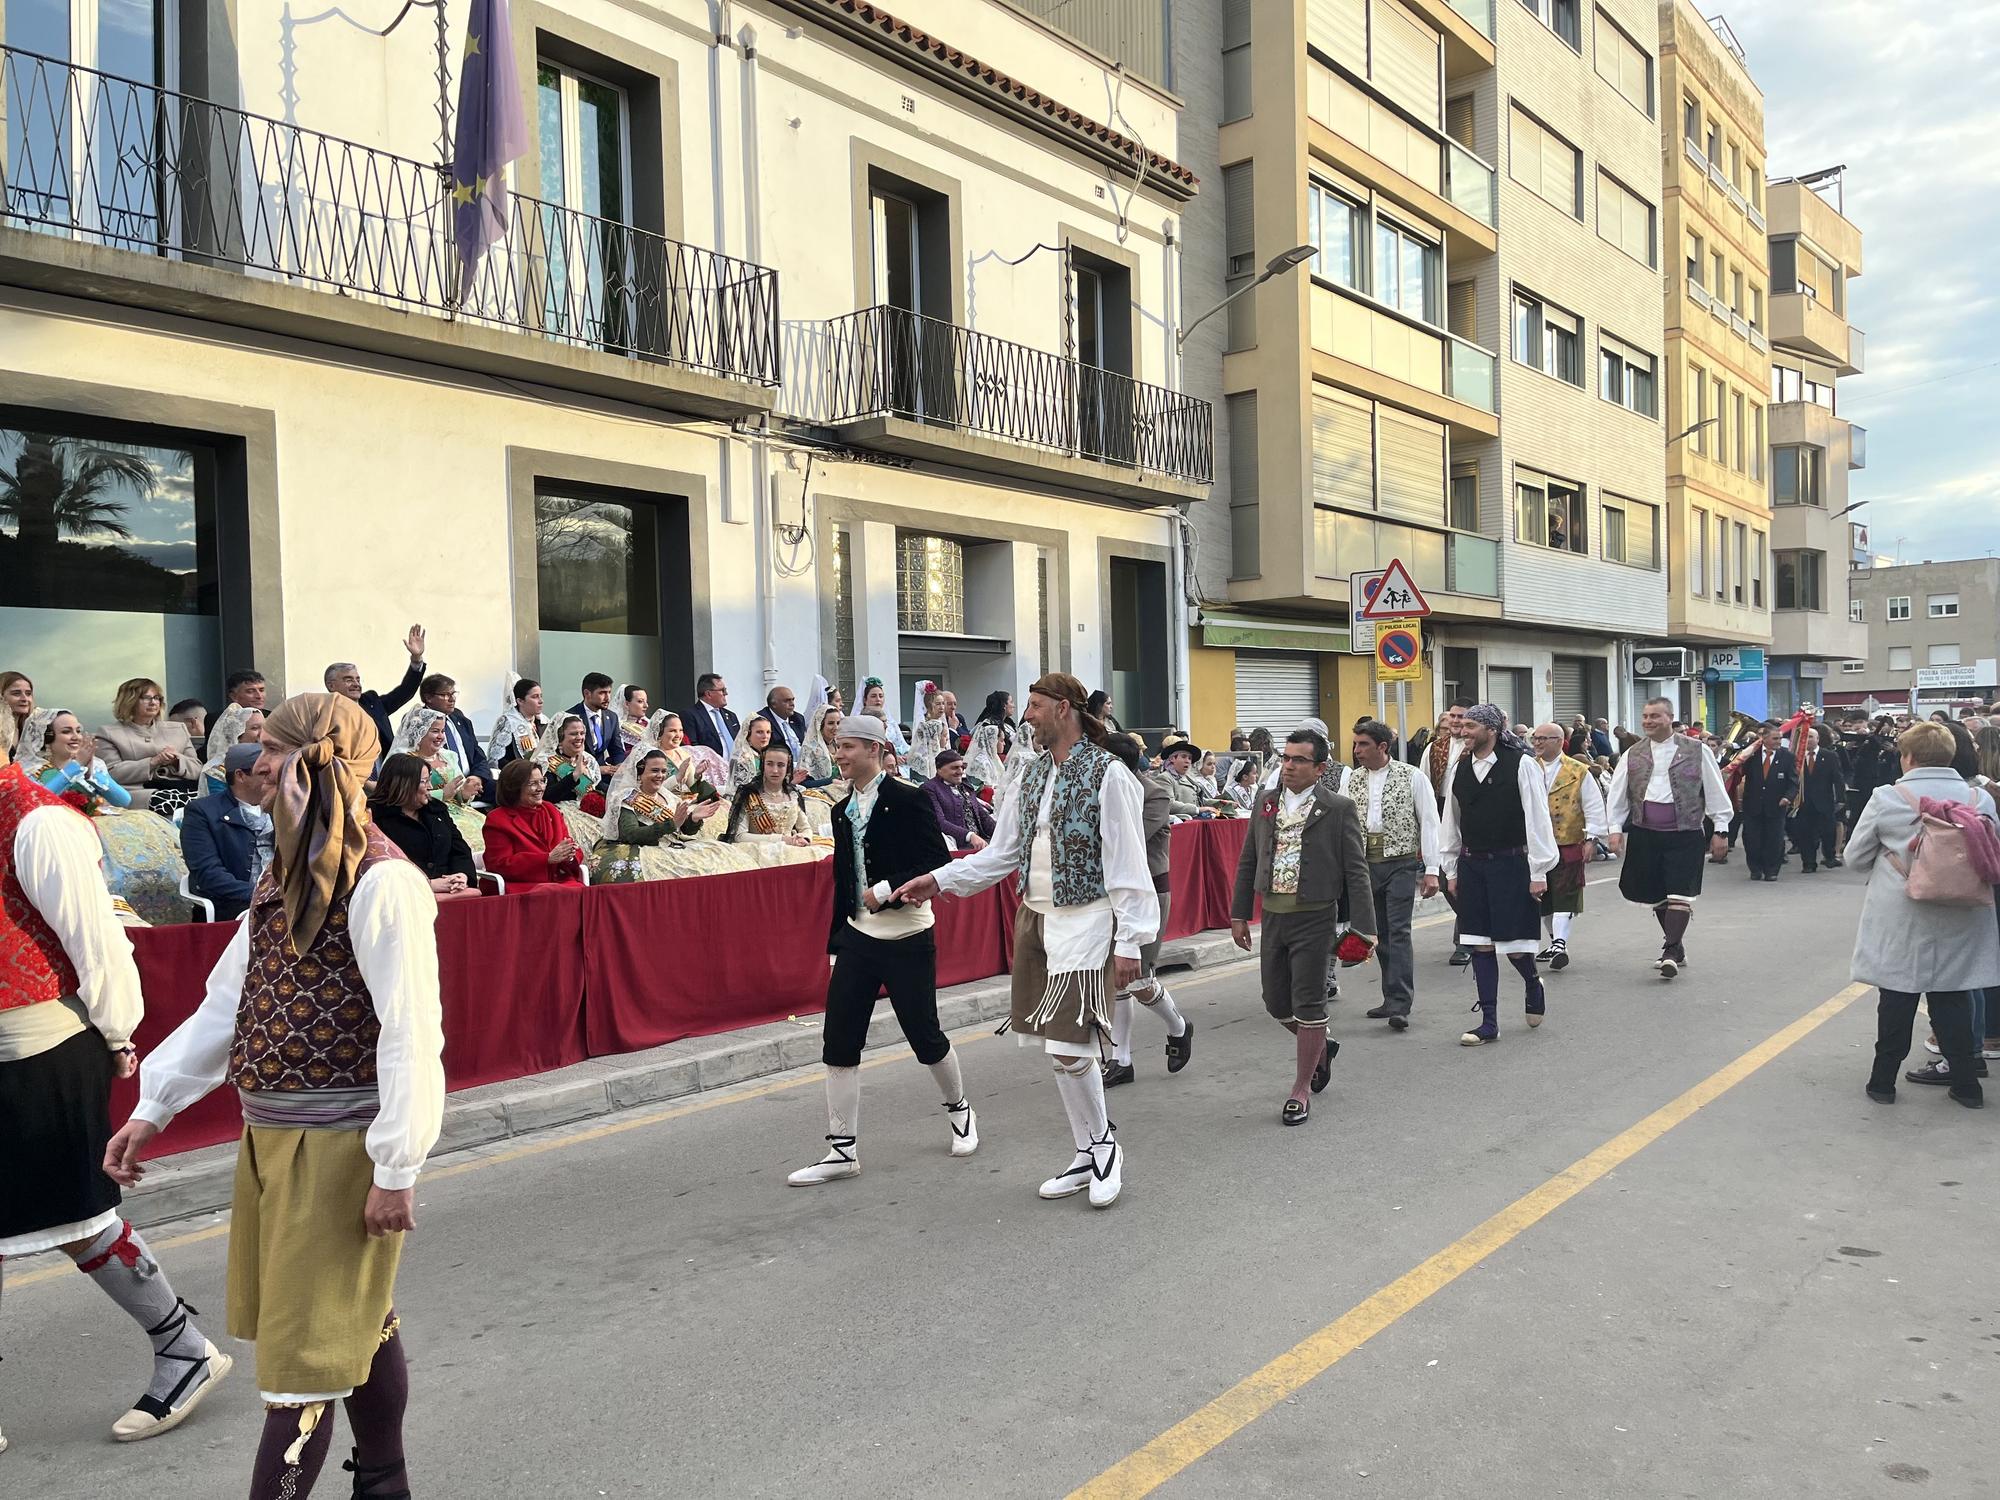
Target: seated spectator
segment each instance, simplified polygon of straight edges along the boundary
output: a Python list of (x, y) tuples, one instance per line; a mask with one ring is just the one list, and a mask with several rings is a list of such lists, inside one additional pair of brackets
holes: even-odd
[(114, 704), (114, 723), (99, 728), (96, 749), (113, 779), (134, 792), (133, 805), (151, 809), (159, 798), (158, 810), (165, 814), (193, 799), (202, 767), (185, 726), (166, 717), (167, 700), (161, 685), (149, 678), (132, 678), (120, 684)]
[(910, 747), (904, 729), (896, 721), (887, 701), (885, 688), (882, 679), (871, 676), (864, 679), (860, 696), (861, 706), (859, 712), (882, 719), (889, 734), (891, 747), (900, 755), (907, 755)]
[(759, 716), (752, 719), (739, 736), (736, 750), (730, 761), (728, 786), (722, 789), (731, 799), (746, 787), (754, 787), (762, 779), (762, 757), (773, 741), (773, 725), (769, 719)]
[(617, 712), (612, 706), (613, 680), (605, 674), (592, 671), (581, 678), (581, 700), (568, 711), (585, 725), (584, 746), (592, 760), (601, 767), (618, 765), (625, 757), (624, 741)]
[(1086, 703), (1086, 712), (1103, 722), (1109, 730), (1123, 732), (1123, 726), (1115, 716), (1115, 706), (1109, 693), (1101, 688), (1090, 693)]
[(778, 685), (767, 694), (766, 704), (759, 716), (767, 719), (772, 723), (776, 740), (785, 744), (793, 753), (794, 762), (803, 766), (807, 737), (807, 724), (805, 715), (797, 710), (796, 694), (788, 686)]
[(267, 684), (264, 675), (253, 669), (242, 669), (229, 673), (225, 685), (226, 706), (232, 706), (263, 711), (267, 706)]
[(586, 748), (587, 730), (586, 720), (572, 712), (560, 715), (543, 736), (532, 759), (545, 773), (545, 800), (557, 808), (580, 847), (587, 849), (595, 845), (601, 831), (598, 817), (583, 810), (584, 798), (595, 798), (605, 770)]
[(12, 670), (0, 673), (0, 704), (11, 713), (15, 754), (19, 756), (27, 721), (36, 708), (33, 682), (26, 674)]
[(178, 888), (186, 872), (176, 832), (169, 820), (132, 808), (133, 794), (111, 777), (104, 762), (92, 754), (91, 739), (73, 713), (59, 709), (38, 709), (30, 718), (16, 756), (25, 772), (87, 814), (103, 846), (102, 866), (111, 895), (121, 899), (142, 924), (170, 924), (188, 920), (188, 907)]
[(948, 748), (937, 756), (937, 775), (923, 785), (932, 804), (948, 846), (954, 850), (976, 851), (985, 847), (994, 832), (994, 814), (966, 782), (967, 768), (963, 754)]
[(472, 853), (445, 805), (430, 794), (428, 766), (414, 756), (395, 752), (382, 761), (369, 799), (370, 813), (377, 827), (423, 871), (436, 895), (449, 896), (477, 891), (477, 874)]
[(702, 791), (677, 791), (672, 784), (676, 774), (674, 758), (655, 745), (643, 747), (618, 770), (607, 793), (603, 836), (594, 849), (591, 878), (601, 883), (615, 884), (742, 871), (756, 867), (747, 854), (703, 836), (704, 824), (722, 812), (720, 801), (705, 797), (706, 778), (691, 778)]
[(197, 798), (184, 811), (180, 831), (180, 844), (192, 892), (213, 902), (216, 921), (232, 921), (247, 908), (253, 889), (271, 860), (273, 828), (269, 805), (275, 787), (271, 773), (257, 769), (262, 753), (260, 745), (232, 745), (223, 757), (224, 791)]
[(830, 789), (841, 780), (833, 755), (843, 710), (830, 704), (821, 710), (818, 722), (809, 735), (804, 748), (805, 787)]
[(441, 802), (475, 854), (483, 848), (483, 815), (472, 806), (474, 779), (465, 775), (460, 761), (446, 746), (449, 720), (440, 710), (421, 706), (411, 709), (388, 753), (411, 755), (428, 769), (428, 793)]
[(444, 748), (453, 756), (466, 780), (465, 801), (480, 806), (490, 805), (494, 774), (471, 721), (458, 707), (458, 690), (455, 680), (443, 674), (430, 674), (420, 682), (419, 695), (422, 706), (442, 715), (445, 722)]
[(1211, 800), (1219, 798), (1223, 793), (1217, 778), (1217, 757), (1214, 752), (1204, 752), (1198, 765), (1192, 773), (1193, 778), (1205, 798)]
[(1171, 817), (1177, 822), (1197, 817), (1202, 809), (1202, 791), (1190, 773), (1202, 751), (1191, 742), (1184, 739), (1163, 744), (1160, 759), (1164, 780), (1171, 797)]
[(1229, 798), (1246, 813), (1253, 807), (1261, 774), (1259, 762), (1252, 756), (1233, 762), (1234, 773), (1227, 791)]
[(330, 663), (322, 674), (325, 690), (350, 698), (362, 708), (376, 728), (379, 744), (386, 747), (395, 739), (391, 716), (416, 696), (425, 672), (424, 654), (427, 637), (424, 628), (419, 624), (411, 627), (402, 643), (409, 657), (406, 672), (396, 688), (386, 694), (364, 689), (358, 666), (351, 662)]
[(504, 711), (497, 718), (487, 744), (486, 757), (496, 776), (499, 770), (515, 759), (532, 758), (541, 739), (551, 725), (543, 713), (544, 697), (541, 684), (533, 679), (521, 678), (514, 682), (511, 690), (512, 708)]
[(629, 755), (646, 735), (651, 712), (648, 690), (641, 686), (627, 683), (618, 685), (615, 705), (618, 713), (622, 756)]
[(759, 782), (742, 788), (734, 795), (724, 839), (761, 866), (803, 863), (830, 856), (832, 843), (814, 843), (813, 826), (803, 797), (792, 785), (794, 771), (790, 749), (781, 741), (773, 742), (762, 754)]
[(168, 717), (171, 721), (181, 724), (187, 731), (191, 745), (198, 755), (205, 753), (207, 707), (198, 699), (188, 698), (177, 701), (169, 711)]
[(544, 799), (546, 778), (543, 769), (533, 761), (518, 760), (507, 765), (499, 779), (497, 803), (485, 823), (485, 865), (513, 885), (583, 885), (582, 853), (561, 812)]
[(263, 709), (231, 703), (221, 711), (208, 738), (208, 758), (203, 767), (202, 781), (205, 794), (212, 795), (226, 790), (224, 778), (224, 760), (228, 751), (240, 744), (260, 745), (264, 718)]

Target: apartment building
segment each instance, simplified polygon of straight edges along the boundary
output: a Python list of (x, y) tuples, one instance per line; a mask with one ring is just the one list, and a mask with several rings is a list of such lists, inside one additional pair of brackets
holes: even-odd
[(1758, 659), (1772, 643), (1773, 580), (1771, 511), (1766, 476), (1774, 289), (1768, 268), (1763, 99), (1726, 19), (1705, 19), (1689, 0), (1661, 0), (1658, 17), (1662, 105), (1661, 130), (1666, 242), (1678, 258), (1667, 277), (1665, 307), (1669, 641), (1692, 649), (1700, 665), (1714, 649), (1731, 673), (1708, 671), (1675, 683), (1685, 716), (1712, 725), (1724, 723), (1732, 709), (1762, 717), (1768, 706), (1762, 674), (1736, 670), (1737, 664)]
[(1843, 214), (1844, 172), (1835, 169), (1769, 183), (1771, 294), (1770, 480), (1774, 589), (1769, 677), (1770, 712), (1787, 713), (1831, 689), (1847, 663), (1866, 659), (1873, 618), (1849, 593), (1847, 561), (1852, 549), (1843, 517), (1859, 502), (1850, 502), (1849, 474), (1866, 466), (1866, 431), (1840, 416), (1838, 381), (1861, 372), (1864, 335), (1848, 324), (1849, 283), (1862, 272), (1861, 233)]
[(1865, 625), (1866, 654), (1841, 661), (1826, 682), (1826, 704), (1907, 706), (1914, 694), (1920, 712), (2000, 699), (2000, 560), (1984, 558), (1857, 569), (1850, 577), (1850, 608), (1857, 624)]
[(1182, 509), (1208, 492), (1210, 408), (1175, 389), (1179, 219), (1200, 183), (1176, 157), (1180, 101), (1117, 60), (999, 0), (755, 0), (514, 1), (512, 37), (529, 134), (504, 235), (481, 256), (459, 260), (447, 173), (465, 7), (449, 6), (442, 36), (422, 10), (378, 37), (334, 9), (306, 19), (268, 1), (122, 4), (115, 22), (81, 0), (5, 0), (0, 163), (0, 463), (25, 487), (0, 534), (0, 657), (100, 719), (117, 680), (141, 671), (214, 703), (226, 669), (255, 664), (282, 690), (316, 687), (326, 661), (354, 658), (377, 686), (401, 668), (396, 641), (414, 618), (477, 717), (516, 672), (547, 678), (550, 704), (572, 702), (580, 672), (598, 669), (651, 687), (655, 703), (686, 703), (697, 671), (722, 671), (741, 709), (772, 683), (882, 676), (905, 705), (916, 677), (939, 678), (969, 704), (1059, 666), (1112, 690), (1128, 725), (1180, 718)]

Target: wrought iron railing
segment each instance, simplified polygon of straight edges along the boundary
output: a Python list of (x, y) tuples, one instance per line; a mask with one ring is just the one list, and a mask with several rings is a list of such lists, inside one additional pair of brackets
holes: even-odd
[(825, 364), (796, 383), (813, 393), (814, 418), (832, 425), (883, 414), (983, 434), (1197, 483), (1209, 482), (1212, 463), (1212, 412), (1208, 402), (1064, 357), (891, 306), (873, 306), (830, 321), (805, 349)]
[(0, 162), (0, 220), (90, 242), (288, 281), (765, 385), (779, 380), (777, 282), (774, 270), (531, 197), (514, 195), (506, 234), (483, 255), (461, 298), (450, 185), (445, 168), (180, 93), (5, 46), (0, 51), (5, 143)]

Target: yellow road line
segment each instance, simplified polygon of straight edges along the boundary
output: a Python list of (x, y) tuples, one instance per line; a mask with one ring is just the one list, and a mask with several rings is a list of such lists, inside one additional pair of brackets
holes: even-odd
[(1854, 983), (1505, 1208), (1456, 1241), (1273, 1360), (1073, 1493), (1069, 1500), (1136, 1500), (1166, 1483), (1505, 1245), (1779, 1055), (1869, 991), (1869, 987)]
[[(817, 1073), (809, 1073), (801, 1077), (776, 1079), (745, 1087), (732, 1086), (668, 1108), (624, 1117), (589, 1129), (543, 1139), (426, 1171), (421, 1181), (429, 1183), (556, 1150), (560, 1150), (693, 1115), (734, 1103), (760, 1098), (821, 1081)], [(228, 1233), (227, 1222), (148, 1243), (154, 1250), (163, 1251), (214, 1239)], [(1250, 959), (1225, 964), (1175, 983), (1182, 991), (1249, 971)], [(7, 1286), (15, 1290), (70, 1274), (68, 1266), (57, 1264), (8, 1277)], [(898, 1047), (862, 1062), (862, 1069), (874, 1069), (910, 1056), (907, 1047)], [(993, 1034), (984, 1021), (955, 1035), (954, 1044), (963, 1047)]]

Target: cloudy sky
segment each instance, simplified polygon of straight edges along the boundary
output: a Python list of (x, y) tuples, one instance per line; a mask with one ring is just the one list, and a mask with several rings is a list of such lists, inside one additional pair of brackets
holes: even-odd
[(1864, 375), (1839, 382), (1840, 412), (1868, 429), (1868, 468), (1851, 476), (1851, 499), (1870, 502), (1854, 519), (1869, 524), (1873, 550), (1911, 561), (1984, 556), (2000, 545), (2000, 282), (1992, 266), (2000, 225), (2000, 4), (1890, 5), (1878, 0), (1734, 0), (1725, 10), (1765, 96), (1768, 175), (1775, 178), (1846, 164), (1845, 213), (1864, 233), (1864, 274), (1849, 290), (1849, 317), (1867, 337)]

